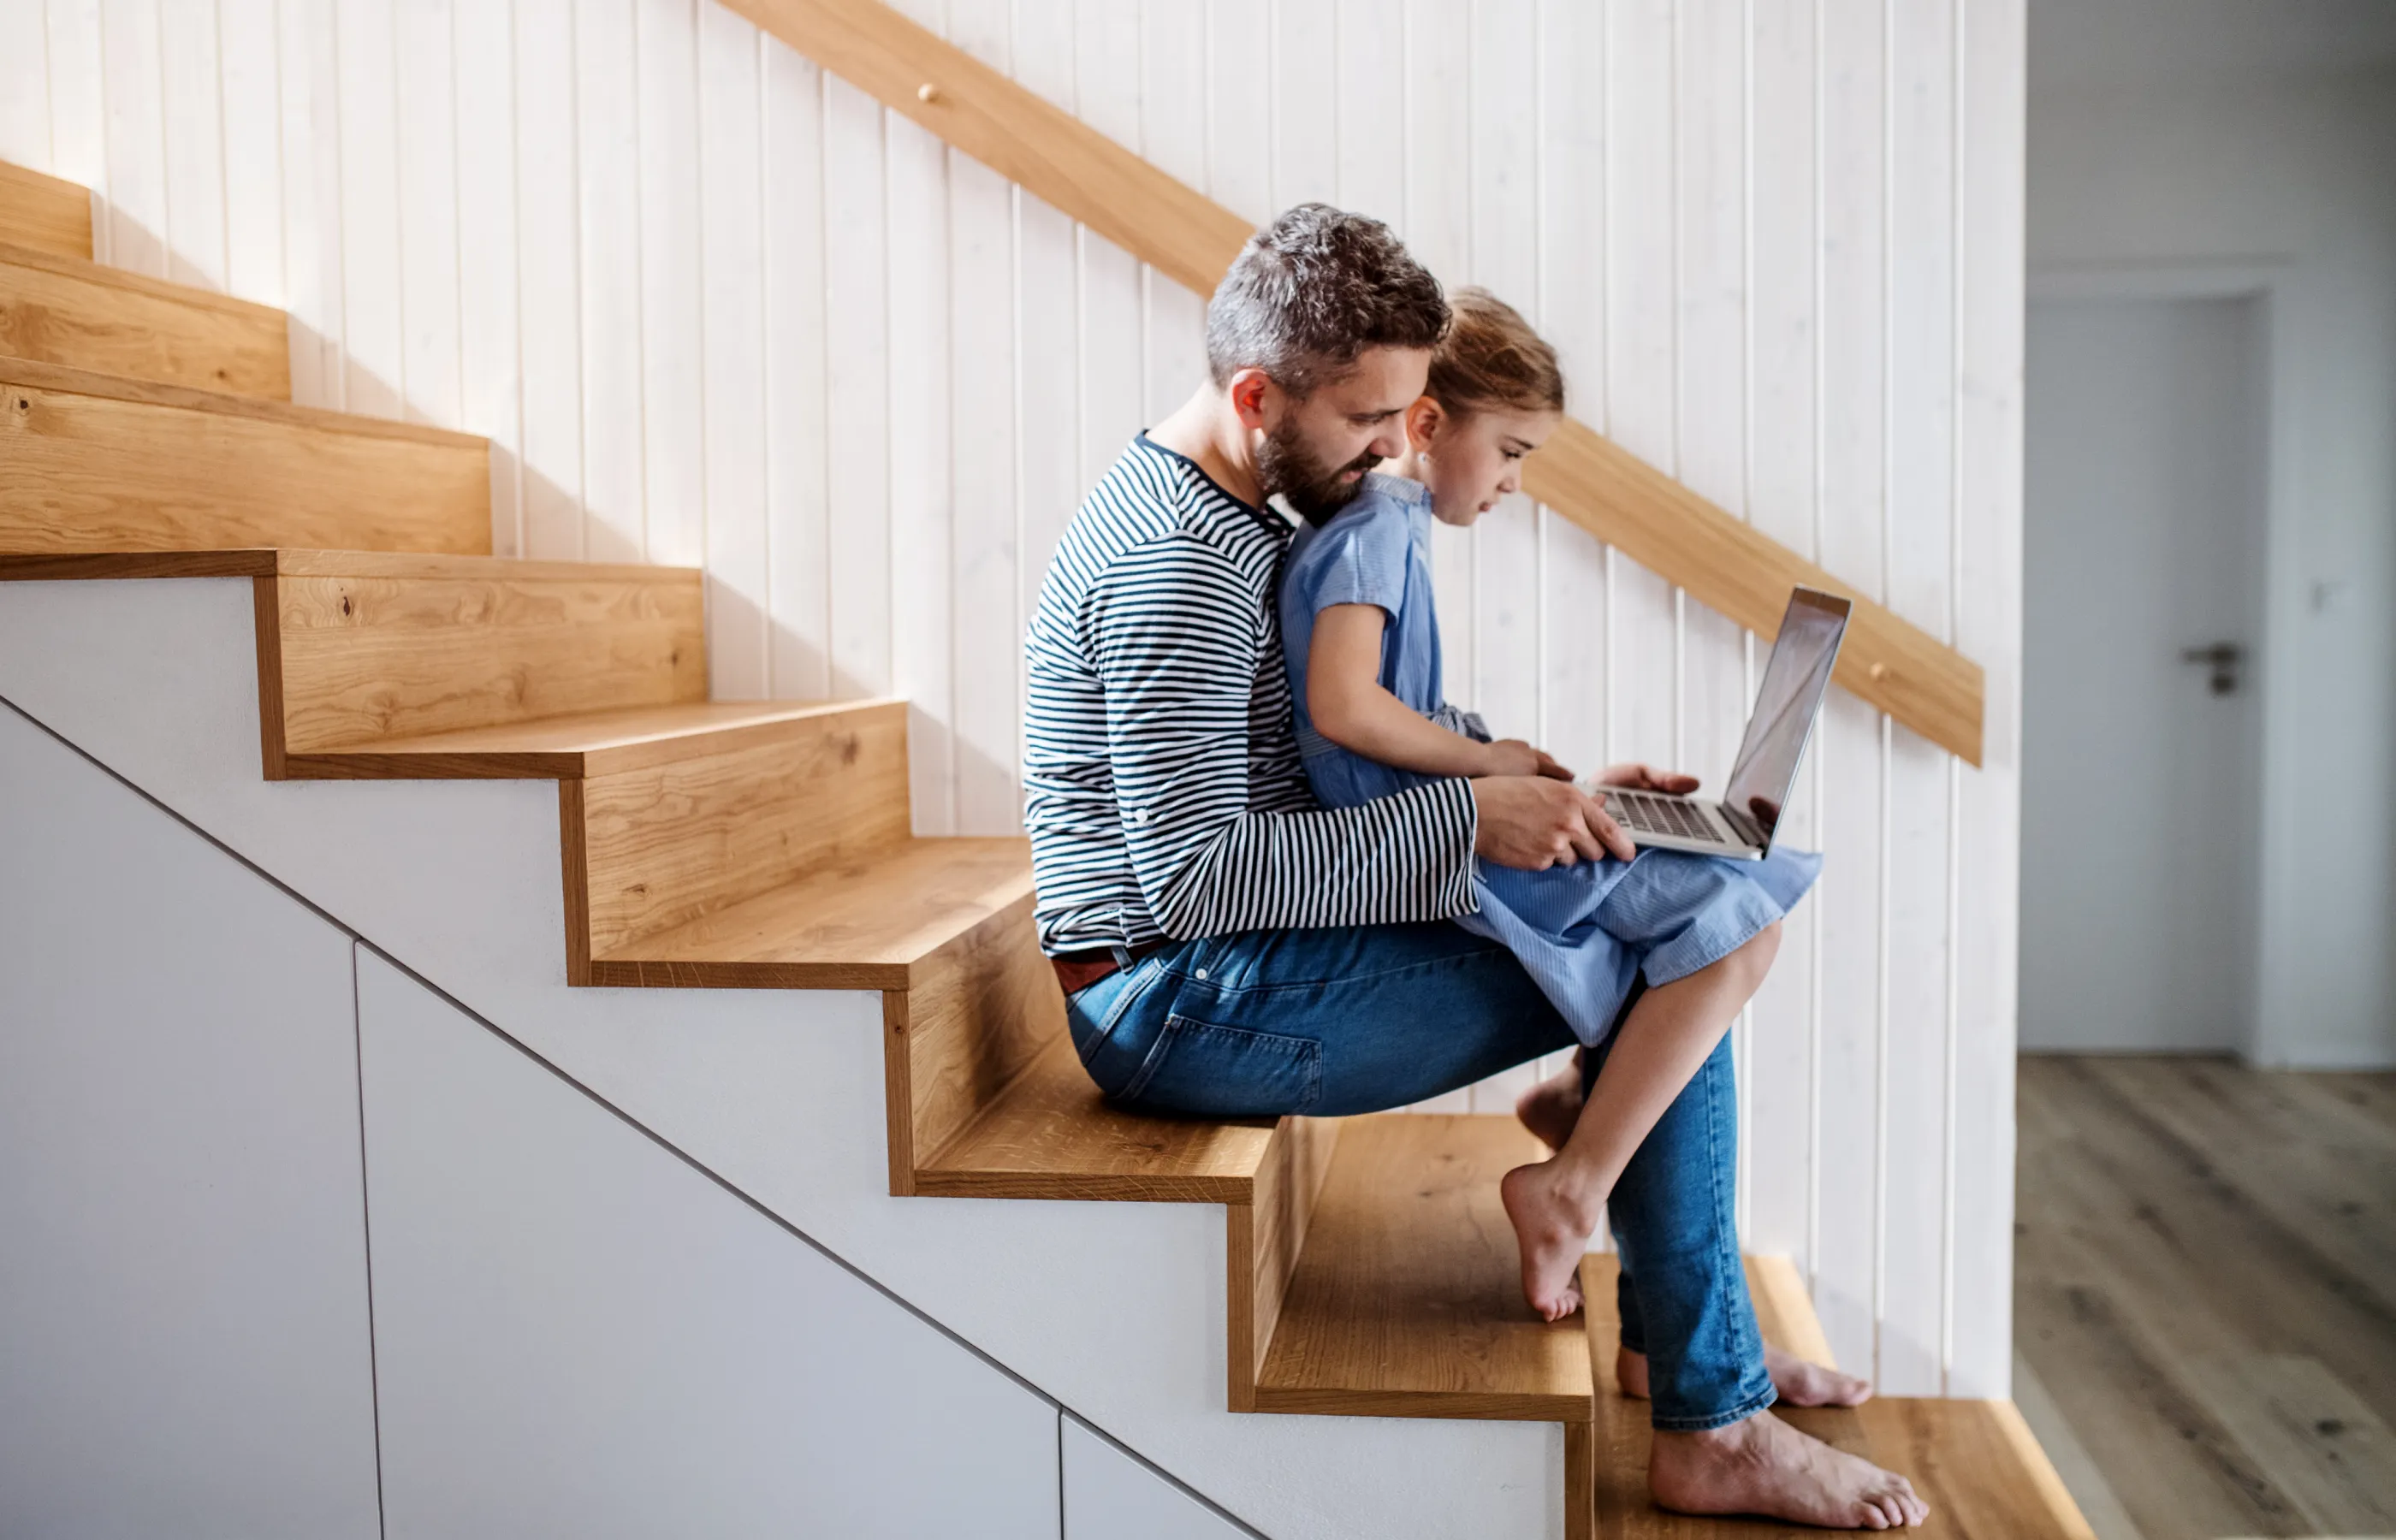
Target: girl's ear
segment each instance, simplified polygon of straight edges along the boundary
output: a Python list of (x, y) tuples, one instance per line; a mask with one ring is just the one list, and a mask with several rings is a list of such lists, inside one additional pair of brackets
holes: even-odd
[(1435, 438), (1445, 424), (1444, 413), (1435, 399), (1426, 394), (1418, 398), (1404, 412), (1404, 422), (1410, 444), (1418, 454), (1431, 449)]

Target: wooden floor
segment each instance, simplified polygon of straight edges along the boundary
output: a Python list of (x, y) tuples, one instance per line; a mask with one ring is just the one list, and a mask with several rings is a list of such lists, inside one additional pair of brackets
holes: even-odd
[(2016, 1328), (2023, 1375), (2017, 1396), (2040, 1433), (2103, 1540), (2284, 1535), (2396, 1536), (2396, 1075), (2259, 1072), (2216, 1057), (2037, 1056), (2020, 1061)]

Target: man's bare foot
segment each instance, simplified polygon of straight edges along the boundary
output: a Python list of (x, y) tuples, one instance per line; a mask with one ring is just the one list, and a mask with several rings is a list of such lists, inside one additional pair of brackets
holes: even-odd
[(1585, 1102), (1581, 1071), (1577, 1055), (1574, 1063), (1564, 1071), (1534, 1086), (1518, 1099), (1515, 1110), (1519, 1121), (1551, 1149), (1560, 1149), (1570, 1137)]
[(1513, 1169), (1501, 1179), (1501, 1199), (1517, 1236), (1525, 1299), (1548, 1321), (1561, 1321), (1580, 1308), (1583, 1303), (1577, 1272), (1598, 1217), (1594, 1207), (1584, 1208), (1564, 1190), (1559, 1162), (1551, 1160)]
[[(1765, 1349), (1766, 1367), (1781, 1403), (1798, 1407), (1856, 1407), (1871, 1398), (1872, 1388), (1867, 1381), (1767, 1346)], [(1644, 1355), (1617, 1348), (1617, 1384), (1626, 1397), (1644, 1400), (1649, 1397), (1648, 1365)]]
[(1652, 1440), (1649, 1477), (1651, 1493), (1661, 1507), (1692, 1514), (1752, 1514), (1829, 1528), (1879, 1530), (1914, 1526), (1927, 1518), (1928, 1508), (1905, 1479), (1818, 1441), (1765, 1412), (1724, 1427), (1697, 1433), (1657, 1431)]

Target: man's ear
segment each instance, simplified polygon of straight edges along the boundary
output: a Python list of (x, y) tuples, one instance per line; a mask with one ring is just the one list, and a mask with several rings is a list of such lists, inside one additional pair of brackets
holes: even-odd
[(1404, 422), (1410, 443), (1417, 452), (1427, 452), (1431, 448), (1434, 439), (1445, 424), (1444, 413), (1436, 400), (1427, 394), (1418, 398), (1405, 410)]
[(1252, 366), (1235, 371), (1227, 385), (1226, 393), (1243, 427), (1251, 431), (1265, 427), (1266, 401), (1272, 389), (1272, 381), (1263, 369)]

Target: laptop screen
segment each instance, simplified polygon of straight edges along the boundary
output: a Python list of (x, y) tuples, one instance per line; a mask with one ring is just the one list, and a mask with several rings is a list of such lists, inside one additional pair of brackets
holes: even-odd
[(1795, 590), (1765, 668), (1741, 749), (1722, 801), (1753, 817), (1769, 841), (1791, 786), (1821, 700), (1830, 678), (1851, 607), (1847, 600), (1800, 587)]

